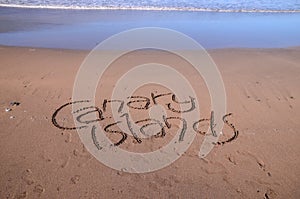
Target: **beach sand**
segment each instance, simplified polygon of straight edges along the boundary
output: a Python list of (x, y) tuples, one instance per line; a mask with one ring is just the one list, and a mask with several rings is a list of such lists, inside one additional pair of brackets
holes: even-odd
[[(10, 47), (0, 46), (0, 97), (0, 148), (0, 198), (267, 198), (300, 198), (300, 172), (299, 144), (300, 112), (300, 52), (300, 48), (274, 49), (228, 49), (210, 50), (209, 53), (219, 68), (224, 81), (227, 97), (227, 112), (234, 114), (228, 119), (240, 133), (236, 139), (223, 145), (216, 145), (205, 159), (198, 158), (198, 151), (204, 136), (198, 133), (190, 148), (174, 163), (160, 170), (142, 174), (132, 174), (111, 169), (98, 161), (83, 146), (76, 131), (59, 129), (52, 122), (52, 115), (62, 105), (71, 101), (73, 85), (77, 71), (89, 51)], [(127, 70), (126, 66), (146, 62), (154, 58), (176, 67), (183, 67), (182, 63), (161, 52), (148, 51), (132, 55), (128, 62), (117, 61), (100, 82), (101, 94), (97, 93), (97, 104), (101, 102), (102, 96), (109, 97), (115, 82), (122, 73)], [(210, 112), (209, 96), (204, 82), (187, 66), (183, 71), (188, 75), (193, 86), (198, 88), (197, 95), (200, 104), (201, 118), (209, 118)], [(157, 148), (164, 143), (164, 139), (151, 139), (139, 144), (129, 137), (121, 147), (129, 150), (146, 151)], [(65, 126), (72, 126), (72, 115), (65, 113), (57, 118), (58, 123)], [(167, 89), (153, 86), (136, 91), (149, 96), (151, 90), (167, 91)], [(221, 141), (231, 134), (231, 129), (227, 127), (220, 138)], [(135, 113), (135, 119), (143, 119), (141, 115)], [(166, 141), (172, 137), (172, 133), (166, 136)], [(10, 105), (13, 101), (21, 104)], [(12, 109), (6, 112), (6, 108)]]

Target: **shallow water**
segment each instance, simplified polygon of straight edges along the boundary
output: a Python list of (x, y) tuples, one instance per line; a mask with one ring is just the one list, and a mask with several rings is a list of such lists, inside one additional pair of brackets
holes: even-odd
[(45, 9), (5, 8), (0, 8), (0, 45), (41, 47), (52, 48), (79, 49), (91, 49), (99, 43), (114, 34), (133, 28), (150, 27), (148, 26), (156, 27), (167, 28), (179, 31), (193, 38), (206, 48), (225, 48), (236, 47), (259, 48), (277, 48), (295, 46), (300, 46), (300, 13), (231, 13), (209, 12), (156, 11), (116, 10), (67, 10)]

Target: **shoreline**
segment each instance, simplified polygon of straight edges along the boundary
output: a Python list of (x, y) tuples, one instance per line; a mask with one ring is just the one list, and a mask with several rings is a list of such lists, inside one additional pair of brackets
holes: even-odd
[(28, 5), (8, 4), (0, 4), (0, 8), (6, 8), (37, 9), (41, 9), (72, 10), (114, 10), (118, 11), (122, 10), (135, 11), (168, 11), (189, 12), (209, 12), (230, 13), (300, 13), (300, 10), (248, 10), (242, 9), (238, 10), (228, 9), (220, 9), (198, 8), (186, 8), (164, 7), (163, 8), (157, 7), (93, 7), (75, 6), (71, 7), (57, 6), (40, 6)]
[[(211, 48), (203, 49), (208, 52), (208, 53), (218, 51), (248, 51), (246, 50), (253, 51), (271, 51), (290, 50), (298, 50), (300, 49), (300, 45), (298, 46), (281, 47), (275, 48), (258, 48), (248, 47), (250, 48), (244, 47), (233, 47), (227, 48), (229, 47), (219, 48)], [(79, 52), (85, 53), (89, 53), (94, 49), (79, 49), (59, 48), (53, 48), (45, 47), (25, 46), (17, 46), (1, 45), (0, 43), (0, 49), (3, 48), (9, 48), (22, 49), (43, 50), (60, 51)], [(153, 49), (154, 52), (157, 50)], [(142, 51), (143, 51), (143, 49), (139, 49)], [(145, 50), (148, 51), (148, 49)]]

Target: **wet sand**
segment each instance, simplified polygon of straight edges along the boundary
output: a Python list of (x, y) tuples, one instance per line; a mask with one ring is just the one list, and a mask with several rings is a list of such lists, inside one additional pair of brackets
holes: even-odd
[[(300, 80), (300, 48), (274, 49), (233, 49), (211, 50), (209, 52), (222, 74), (227, 95), (228, 113), (234, 113), (228, 120), (240, 132), (236, 139), (223, 145), (217, 145), (205, 159), (199, 159), (198, 154), (199, 148), (204, 136), (198, 132), (190, 148), (174, 163), (158, 171), (142, 174), (132, 174), (114, 170), (97, 161), (84, 147), (75, 130), (65, 130), (55, 127), (52, 122), (52, 115), (62, 105), (71, 101), (73, 85), (77, 71), (88, 51), (9, 47), (1, 46), (0, 51), (0, 94), (1, 98), (0, 107), (0, 167), (0, 198), (200, 198), (299, 198), (300, 174), (299, 142), (300, 96), (299, 90)], [(176, 67), (177, 61), (159, 52), (140, 52), (136, 55), (131, 55), (131, 63), (118, 62), (108, 71), (100, 85), (99, 104), (101, 95), (108, 97), (118, 76), (123, 72), (119, 69), (127, 64), (146, 62), (154, 57)], [(200, 102), (201, 117), (206, 118), (210, 115), (210, 106), (207, 91), (203, 82), (187, 66), (184, 70), (194, 86), (198, 88), (197, 96)], [(154, 149), (171, 137), (172, 133), (164, 138), (148, 140), (139, 144), (129, 137), (120, 147), (131, 150), (141, 151)], [(72, 114), (65, 112), (56, 119), (61, 126), (72, 126)], [(220, 141), (232, 137), (232, 130), (226, 126)], [(148, 95), (152, 91), (163, 88), (150, 87), (138, 92)], [(142, 119), (138, 113), (135, 120)], [(11, 102), (21, 103), (12, 105)], [(12, 109), (6, 112), (6, 108)]]

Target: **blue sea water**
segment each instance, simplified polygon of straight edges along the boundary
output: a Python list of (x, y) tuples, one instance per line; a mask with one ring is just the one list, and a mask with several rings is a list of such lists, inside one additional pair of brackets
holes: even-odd
[(195, 11), (210, 11), (233, 12), (300, 12), (300, 0), (0, 0), (0, 6), (17, 7), (45, 8), (76, 9), (123, 9), (146, 10), (172, 10)]
[(34, 0), (0, 0), (0, 45), (74, 49), (92, 49), (100, 42), (115, 34), (132, 28), (153, 27), (169, 28), (183, 33), (193, 38), (206, 48), (229, 48), (233, 47), (262, 48), (277, 48), (295, 46), (300, 46), (300, 0), (174, 0), (128, 0)]
[(234, 48), (238, 47), (255, 48), (278, 48), (294, 46), (300, 46), (300, 13), (260, 13), (222, 12), (201, 12), (179, 11), (151, 11), (129, 10), (100, 10), (46, 9), (10, 8), (0, 8), (0, 45), (41, 47), (50, 48), (79, 49), (92, 49), (99, 43), (111, 36), (120, 32), (134, 28), (151, 27), (156, 27), (167, 28), (182, 32), (194, 39), (206, 48)]

